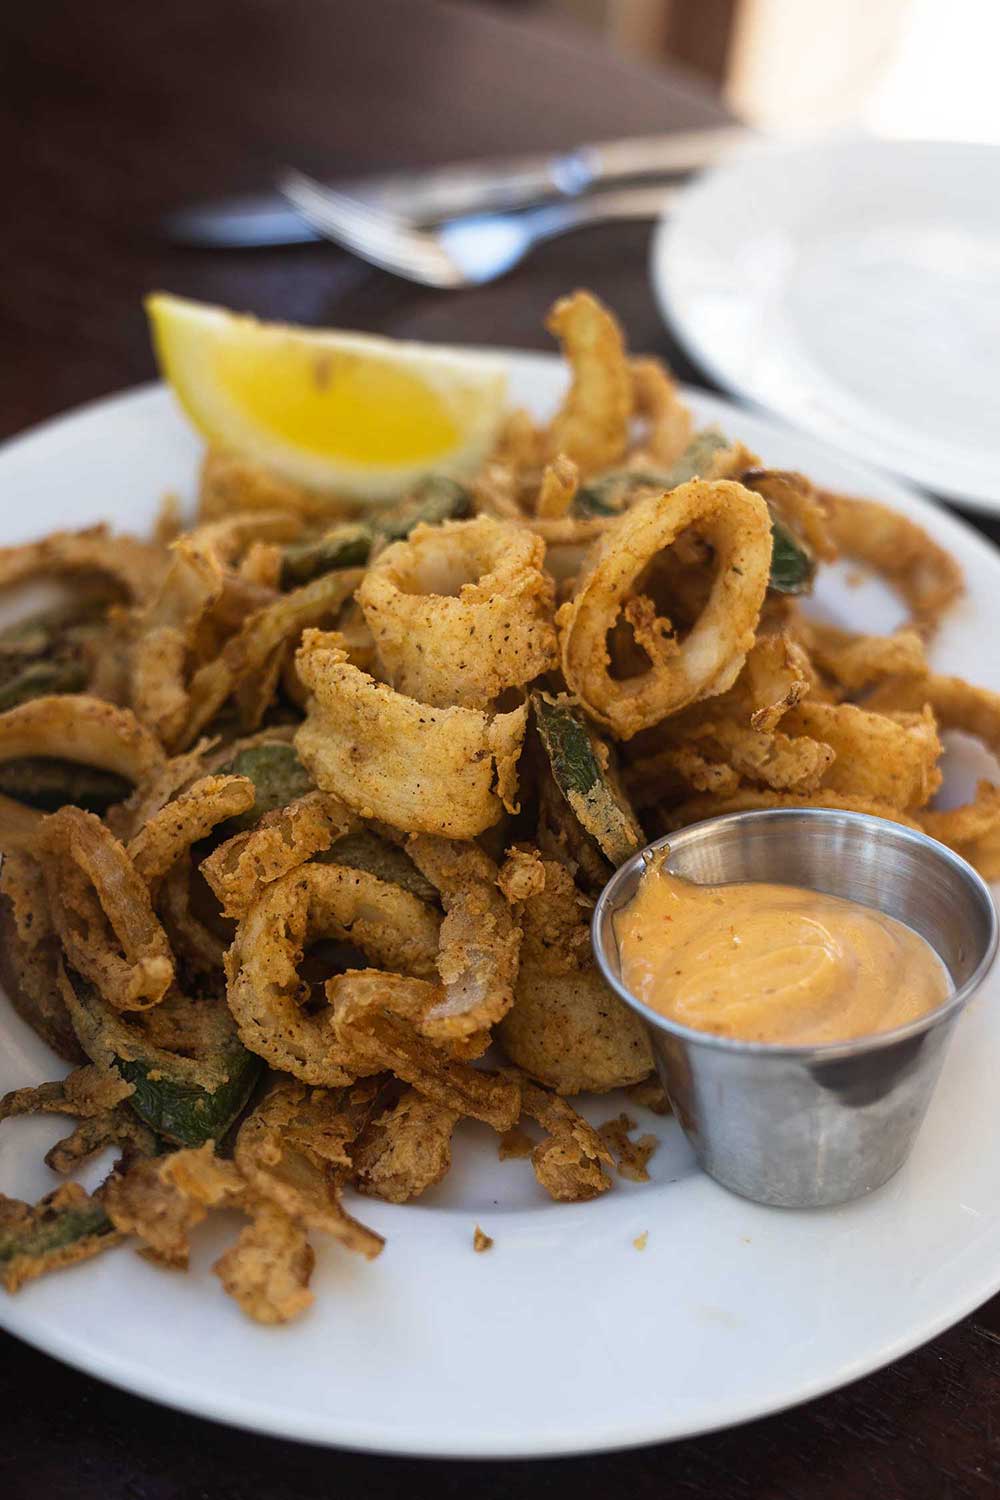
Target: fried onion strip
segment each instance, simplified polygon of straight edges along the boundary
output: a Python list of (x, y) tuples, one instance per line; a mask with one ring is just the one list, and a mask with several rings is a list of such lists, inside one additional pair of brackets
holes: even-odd
[(228, 1002), (244, 1044), (274, 1066), (306, 1082), (327, 1086), (345, 1085), (364, 1072), (382, 1071), (381, 1065), (357, 1066), (357, 1054), (341, 1045), (329, 1012), (309, 1015), (300, 1006), (302, 987), (298, 972), (306, 946), (321, 936), (349, 942), (405, 983), (407, 978), (428, 980), (434, 977), (439, 925), (436, 915), (417, 898), (362, 871), (331, 865), (306, 864), (266, 886), (241, 923), (226, 960)]
[(914, 818), (888, 803), (858, 796), (819, 789), (810, 793), (802, 793), (745, 787), (732, 794), (721, 797), (705, 796), (690, 799), (681, 804), (662, 811), (661, 820), (665, 832), (674, 831), (705, 819), (730, 812), (777, 807), (823, 807), (870, 814), (917, 829), (922, 825)]
[(359, 1191), (397, 1203), (407, 1201), (425, 1192), (443, 1179), (451, 1166), (451, 1138), (460, 1117), (458, 1112), (428, 1098), (409, 1087), (394, 1105), (371, 1121), (352, 1149), (355, 1185)]
[(156, 898), (156, 909), (169, 936), (171, 945), (178, 959), (192, 975), (217, 975), (223, 970), (227, 942), (196, 915), (192, 902), (192, 883), (197, 881), (199, 874), (190, 854), (185, 853), (169, 871), (159, 886)]
[[(941, 730), (956, 730), (978, 740), (1000, 761), (1000, 693), (972, 685), (957, 677), (929, 674), (925, 679), (894, 679), (881, 684), (867, 701), (881, 711), (904, 713), (926, 709), (932, 711)], [(925, 831), (956, 850), (988, 879), (1000, 878), (1000, 787), (987, 780), (979, 781), (974, 800), (950, 809), (924, 809), (919, 816)]]
[(443, 995), (425, 1012), (420, 1029), (429, 1037), (445, 1038), (466, 1036), (498, 1021), (512, 1005), (521, 935), (497, 886), (498, 868), (476, 845), (460, 844), (422, 834), (410, 840), (406, 850), (417, 867), (439, 891), (446, 915), (441, 925), (437, 967), (443, 983)]
[(925, 646), (920, 634), (913, 630), (901, 630), (886, 636), (860, 634), (820, 622), (802, 620), (795, 628), (814, 665), (846, 693), (856, 693), (886, 677), (924, 677), (928, 670)]
[(123, 1174), (113, 1176), (104, 1189), (103, 1201), (109, 1217), (119, 1233), (137, 1235), (154, 1257), (170, 1267), (181, 1268), (188, 1266), (190, 1231), (205, 1218), (210, 1208), (238, 1204), (246, 1188), (234, 1165), (216, 1158), (211, 1140), (200, 1147), (183, 1149), (162, 1157), (139, 1161)]
[(540, 1185), (557, 1201), (587, 1201), (608, 1190), (612, 1182), (605, 1168), (614, 1168), (614, 1160), (600, 1136), (566, 1101), (525, 1080), (522, 1084), (522, 1108), (524, 1113), (549, 1133), (548, 1139), (535, 1146), (531, 1153), (532, 1165)]
[(43, 832), (46, 855), (43, 870), (53, 922), (70, 963), (97, 986), (109, 1003), (119, 1010), (141, 1009), (160, 1002), (174, 978), (173, 958), (167, 937), (152, 908), (149, 892), (123, 846), (97, 817), (69, 805), (48, 817)]
[(201, 872), (221, 903), (223, 915), (238, 919), (245, 915), (262, 888), (302, 864), (356, 826), (357, 820), (336, 799), (325, 793), (313, 792), (265, 815), (257, 827), (235, 836), (219, 846), (200, 865)]
[(439, 1105), (482, 1121), (501, 1133), (516, 1123), (520, 1110), (520, 1087), (514, 1079), (481, 1071), (462, 1061), (449, 1057), (417, 1032), (411, 1023), (381, 1006), (372, 1004), (372, 992), (361, 997), (349, 982), (353, 976), (348, 973), (328, 982), (327, 991), (333, 1010), (335, 1031), (345, 1047), (365, 1059), (368, 1071), (390, 1071)]
[(257, 1196), (274, 1204), (294, 1221), (326, 1232), (347, 1248), (371, 1260), (381, 1252), (385, 1240), (347, 1213), (341, 1204), (339, 1180), (329, 1161), (309, 1149), (308, 1139), (311, 1120), (322, 1126), (325, 1116), (338, 1116), (339, 1096), (320, 1090), (309, 1090), (296, 1082), (284, 1081), (276, 1085), (241, 1125), (234, 1148), (234, 1161), (246, 1183)]
[(317, 495), (267, 471), (259, 464), (240, 455), (210, 448), (203, 461), (200, 478), (198, 518), (204, 523), (229, 518), (233, 513), (253, 511), (282, 512), (307, 520), (332, 519), (346, 510), (330, 495)]
[(137, 872), (150, 888), (154, 888), (191, 846), (207, 836), (218, 823), (247, 811), (255, 801), (254, 782), (243, 776), (208, 776), (198, 780), (148, 820), (129, 843), (127, 851)]
[(793, 735), (811, 736), (827, 744), (836, 756), (824, 773), (821, 785), (826, 790), (890, 805), (904, 811), (912, 811), (925, 805), (940, 785), (942, 775), (938, 767), (941, 751), (934, 715), (928, 706), (921, 713), (889, 715), (874, 713), (850, 704), (826, 704), (807, 700), (788, 712), (782, 724)]
[(45, 813), (0, 793), (0, 849), (6, 858), (12, 852), (28, 854), (37, 847), (42, 825), (45, 818)]
[[(363, 575), (360, 569), (344, 569), (324, 575), (276, 600), (248, 617), (239, 632), (227, 642), (220, 656), (202, 666), (193, 677), (190, 690), (191, 709), (182, 740), (183, 745), (190, 744), (236, 690), (253, 676), (267, 668), (274, 656), (287, 642), (294, 641), (305, 628), (316, 626), (339, 609), (358, 585)], [(243, 727), (254, 728), (252, 721)]]
[(676, 383), (660, 361), (652, 358), (632, 358), (629, 362), (634, 410), (649, 424), (642, 440), (642, 453), (632, 457), (632, 463), (646, 462), (653, 464), (672, 465), (690, 444), (693, 432), (693, 416), (682, 400)]
[(245, 1205), (252, 1221), (242, 1231), (236, 1243), (219, 1258), (213, 1268), (224, 1289), (253, 1321), (265, 1325), (278, 1325), (294, 1320), (311, 1306), (313, 1298), (309, 1285), (315, 1262), (315, 1255), (303, 1227), (268, 1200), (256, 1200)]
[(545, 519), (557, 519), (566, 515), (577, 492), (580, 476), (576, 464), (564, 454), (559, 454), (548, 464), (543, 472), (541, 482), (535, 504), (535, 516)]

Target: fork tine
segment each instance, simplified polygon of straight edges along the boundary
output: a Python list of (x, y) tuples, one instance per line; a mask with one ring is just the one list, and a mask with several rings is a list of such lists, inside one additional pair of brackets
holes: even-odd
[(308, 204), (329, 216), (335, 215), (346, 224), (368, 227), (372, 230), (398, 234), (402, 222), (390, 214), (334, 189), (329, 189), (299, 171), (289, 170), (279, 179), (279, 187), (286, 196), (294, 196), (304, 204)]
[(384, 215), (367, 213), (363, 206), (332, 191), (328, 195), (317, 185), (299, 175), (297, 180), (281, 179), (281, 189), (301, 211), (312, 217), (328, 231), (363, 245), (368, 244), (386, 251), (400, 247), (401, 238), (398, 227)]
[(346, 207), (338, 202), (326, 203), (321, 196), (293, 191), (288, 194), (290, 200), (324, 233), (362, 256), (415, 279), (438, 285), (453, 284), (455, 278), (448, 267), (442, 265), (443, 258), (437, 247), (423, 245), (406, 231), (377, 217), (370, 220), (362, 213), (355, 213), (352, 204)]
[(454, 287), (461, 284), (461, 274), (445, 251), (428, 235), (405, 224), (391, 215), (324, 186), (300, 172), (288, 170), (279, 178), (279, 187), (292, 204), (325, 235), (371, 261), (412, 280), (439, 287)]

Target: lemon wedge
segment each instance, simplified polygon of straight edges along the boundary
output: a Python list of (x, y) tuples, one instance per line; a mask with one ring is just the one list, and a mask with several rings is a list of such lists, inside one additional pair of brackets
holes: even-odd
[(506, 406), (506, 372), (500, 356), (333, 330), (316, 330), (263, 322), (221, 308), (159, 293), (145, 301), (159, 368), (195, 426), (215, 445), (241, 453), (287, 479), (311, 489), (376, 503), (396, 498), (428, 471), (461, 477), (474, 471), (493, 443)]

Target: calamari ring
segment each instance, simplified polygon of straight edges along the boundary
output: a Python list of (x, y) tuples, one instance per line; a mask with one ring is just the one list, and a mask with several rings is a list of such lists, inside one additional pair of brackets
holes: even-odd
[(165, 755), (155, 739), (131, 711), (87, 695), (66, 694), (38, 697), (0, 714), (0, 762), (35, 756), (63, 759), (117, 773), (136, 783), (163, 764)]
[(691, 441), (693, 433), (693, 418), (690, 410), (681, 399), (677, 384), (662, 363), (656, 358), (643, 357), (629, 359), (629, 365), (635, 412), (646, 420), (648, 429), (642, 443), (642, 453), (653, 464), (671, 465), (679, 458)]
[(350, 942), (381, 968), (394, 971), (384, 977), (403, 993), (416, 982), (422, 1005), (434, 977), (439, 933), (438, 916), (424, 903), (401, 888), (362, 871), (334, 865), (305, 864), (266, 886), (239, 926), (226, 960), (228, 1002), (244, 1044), (276, 1068), (314, 1085), (336, 1086), (348, 1083), (368, 1069), (337, 1039), (331, 1009), (312, 1016), (301, 1008), (302, 986), (298, 971), (306, 947), (321, 936)]
[(578, 291), (556, 302), (545, 323), (546, 328), (559, 339), (572, 373), (570, 389), (548, 429), (546, 447), (551, 458), (562, 453), (575, 462), (583, 475), (599, 471), (615, 464), (626, 450), (633, 403), (632, 379), (621, 328), (608, 310), (588, 292)]
[(926, 705), (920, 712), (876, 713), (852, 704), (829, 704), (806, 699), (787, 713), (781, 724), (797, 744), (797, 736), (808, 736), (830, 747), (835, 754), (831, 764), (825, 768), (820, 784), (823, 789), (881, 803), (909, 812), (924, 806), (941, 785), (941, 774), (938, 766), (941, 750), (934, 713)]
[(0, 589), (7, 589), (40, 577), (80, 573), (104, 575), (120, 588), (131, 602), (146, 599), (162, 578), (168, 564), (168, 555), (163, 549), (127, 534), (113, 535), (105, 524), (75, 532), (56, 532), (38, 541), (22, 545), (0, 548)]
[[(929, 706), (942, 730), (957, 730), (977, 740), (1000, 760), (1000, 693), (976, 686), (956, 677), (930, 674), (926, 678), (889, 681), (879, 686), (867, 701), (881, 711), (908, 712)], [(990, 880), (1000, 876), (1000, 787), (987, 780), (979, 780), (974, 800), (951, 809), (925, 809), (919, 816), (925, 832), (956, 850)]]
[(400, 692), (430, 706), (484, 708), (507, 688), (519, 687), (557, 664), (557, 644), (552, 618), (553, 584), (543, 571), (545, 543), (530, 531), (487, 516), (435, 525), (418, 525), (407, 539), (389, 546), (368, 569), (356, 594), (389, 681)]
[(865, 563), (881, 575), (898, 591), (910, 610), (909, 624), (926, 638), (932, 634), (945, 610), (964, 592), (964, 577), (959, 563), (914, 522), (886, 505), (820, 490), (820, 498), (827, 511), (828, 530), (841, 554)]
[(914, 629), (902, 629), (885, 636), (869, 635), (840, 628), (826, 622), (800, 618), (795, 623), (794, 632), (807, 652), (813, 666), (834, 685), (832, 689), (838, 696), (856, 694), (887, 677), (924, 678), (928, 670), (924, 640)]
[(295, 749), (319, 788), (337, 796), (362, 817), (375, 818), (406, 832), (439, 834), (454, 839), (470, 839), (498, 822), (505, 806), (515, 809), (516, 766), (526, 726), (527, 705), (492, 718), (482, 711), (459, 707), (432, 708), (394, 691), (351, 665), (335, 634), (306, 630), (296, 658), (298, 673), (311, 692), (307, 719), (295, 736)]
[[(734, 481), (691, 481), (637, 502), (595, 546), (573, 597), (557, 613), (564, 676), (586, 710), (624, 740), (690, 703), (723, 692), (733, 684), (749, 652), (768, 584), (771, 554), (770, 518), (764, 501)], [(665, 635), (655, 619), (644, 632), (644, 645), (653, 660), (649, 671), (616, 681), (609, 673), (608, 635), (629, 604), (649, 603), (631, 595), (646, 566), (690, 526), (715, 548), (717, 571), (705, 608), (682, 644)]]
[(47, 856), (41, 863), (53, 922), (70, 964), (93, 982), (105, 999), (118, 1010), (139, 1010), (160, 1002), (175, 977), (173, 957), (165, 931), (153, 912), (149, 891), (121, 843), (95, 815), (67, 805), (46, 819), (42, 835)]

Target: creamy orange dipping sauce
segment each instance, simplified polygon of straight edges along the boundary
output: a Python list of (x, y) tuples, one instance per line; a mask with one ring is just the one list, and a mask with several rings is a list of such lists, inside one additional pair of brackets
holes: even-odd
[(894, 1028), (929, 1012), (946, 1000), (953, 987), (945, 965), (924, 938), (896, 919), (848, 900), (797, 887), (755, 882), (701, 887), (653, 866), (645, 871), (634, 899), (614, 916), (623, 982), (636, 997), (668, 1018), (695, 1029), (738, 1039), (789, 1044), (810, 1044), (840, 1041)]

